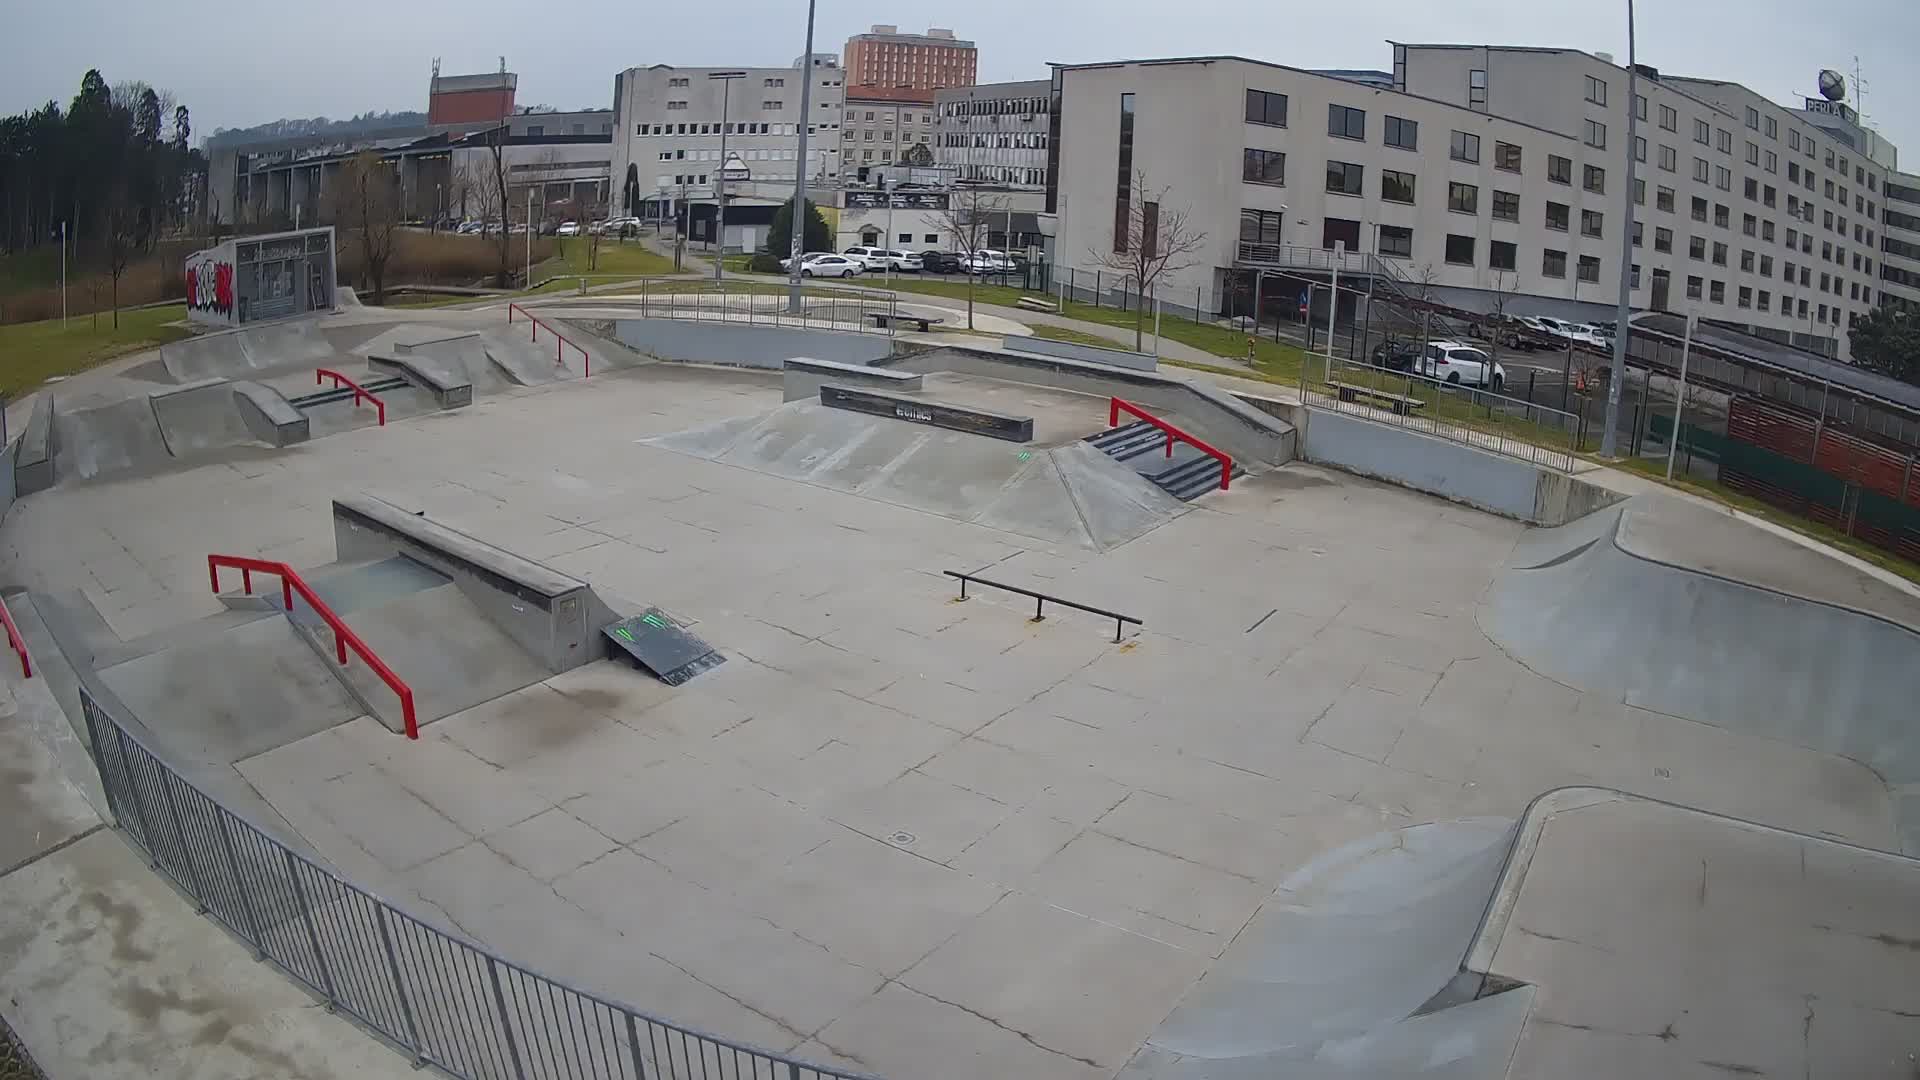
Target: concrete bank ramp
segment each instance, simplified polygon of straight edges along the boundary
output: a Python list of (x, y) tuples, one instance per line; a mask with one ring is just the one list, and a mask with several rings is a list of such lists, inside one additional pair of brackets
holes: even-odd
[(1507, 819), (1480, 818), (1425, 824), (1380, 834), (1321, 855), (1284, 880), (1217, 962), (1163, 1022), (1120, 1075), (1133, 1080), (1224, 1080), (1421, 1077), (1485, 1080), (1502, 1076), (1533, 1000), (1530, 987), (1452, 1005), (1435, 999), (1454, 981), (1501, 875), (1513, 832)]
[(1080, 442), (1053, 448), (1028, 447), (986, 437), (795, 401), (761, 416), (732, 418), (711, 425), (643, 440), (642, 444), (864, 496), (1050, 542), (1103, 551), (1118, 546), (1187, 511), (1187, 507), (1119, 463)]
[(1478, 612), (1481, 628), (1512, 656), (1544, 675), (1583, 690), (1614, 695), (1627, 704), (1850, 758), (1872, 768), (1890, 787), (1903, 850), (1920, 852), (1920, 726), (1914, 723), (1920, 693), (1920, 600), (1823, 554), (1734, 518), (1664, 496), (1640, 496), (1565, 526), (1528, 535), (1486, 593)]
[(289, 368), (322, 366), (338, 354), (312, 316), (286, 321), (195, 336), (161, 348), (161, 361), (168, 375), (176, 382), (187, 383), (210, 378), (245, 378), (257, 373)]
[(513, 326), (483, 331), (479, 334), (487, 359), (512, 383), (525, 386), (536, 385), (582, 377), (581, 355), (572, 348), (562, 347), (557, 358), (552, 337), (544, 334), (536, 344), (531, 338), (530, 324), (518, 323)]
[(407, 324), (386, 330), (352, 350), (362, 356), (396, 358), (423, 357), (467, 378), (476, 394), (497, 393), (521, 384), (509, 376), (505, 368), (493, 361), (488, 354), (485, 338), (478, 332), (461, 332), (438, 326)]
[(143, 395), (112, 402), (88, 403), (70, 407), (63, 404), (54, 412), (55, 447), (55, 477), (60, 480), (76, 478), (85, 480), (139, 468), (149, 468), (172, 458), (150, 399)]

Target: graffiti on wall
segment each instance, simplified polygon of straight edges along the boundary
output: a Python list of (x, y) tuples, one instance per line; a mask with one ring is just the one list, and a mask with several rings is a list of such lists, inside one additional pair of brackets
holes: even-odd
[(185, 274), (186, 302), (190, 311), (205, 313), (210, 312), (224, 318), (231, 317), (234, 301), (234, 269), (232, 263), (207, 258), (188, 263)]

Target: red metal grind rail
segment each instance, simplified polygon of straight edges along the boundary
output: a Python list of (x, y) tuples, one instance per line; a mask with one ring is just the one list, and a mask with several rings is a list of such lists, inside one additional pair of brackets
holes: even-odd
[(24, 678), (32, 678), (32, 671), (30, 657), (24, 637), (20, 632), (3, 600), (0, 600), (0, 622), (4, 622), (9, 646), (16, 652), (20, 660)]
[(406, 734), (409, 739), (418, 739), (418, 728), (412, 691), (319, 597), (294, 569), (284, 563), (245, 557), (211, 554), (208, 558), (210, 580), (214, 593), (220, 592), (218, 568), (224, 566), (242, 570), (243, 591), (252, 595), (251, 575), (255, 571), (276, 575), (282, 580), (284, 602), (290, 616), (293, 605), (293, 593), (298, 592), (335, 633), (337, 657), (341, 665), (346, 665), (349, 646), (397, 694), (402, 708)]
[(515, 311), (533, 324), (532, 340), (537, 343), (539, 331), (542, 327), (546, 328), (551, 336), (556, 339), (556, 365), (562, 364), (563, 346), (573, 348), (581, 355), (583, 362), (583, 377), (590, 377), (590, 357), (586, 350), (561, 334), (551, 325), (516, 303), (509, 303), (508, 324), (513, 324)]
[(1177, 428), (1163, 420), (1148, 413), (1139, 407), (1113, 396), (1110, 400), (1110, 427), (1117, 426), (1120, 413), (1125, 412), (1145, 422), (1166, 434), (1166, 456), (1171, 457), (1175, 440), (1187, 443), (1221, 462), (1220, 490), (1229, 490), (1232, 465), (1231, 458), (1225, 453)]
[(373, 403), (378, 411), (378, 420), (380, 427), (385, 425), (385, 412), (384, 403), (371, 392), (366, 390), (347, 376), (332, 370), (323, 368), (316, 371), (316, 385), (323, 384), (327, 378), (333, 379), (336, 388), (343, 385), (354, 391), (354, 401), (357, 409), (363, 397)]

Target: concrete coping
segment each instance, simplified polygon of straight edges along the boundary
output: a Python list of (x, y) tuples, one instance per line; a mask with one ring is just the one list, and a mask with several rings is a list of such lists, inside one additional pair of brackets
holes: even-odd
[(408, 355), (399, 357), (370, 356), (368, 360), (369, 366), (378, 369), (398, 369), (404, 377), (424, 383), (439, 398), (446, 393), (464, 388), (471, 389), (471, 380), (453, 371), (451, 365), (441, 362), (430, 356), (420, 357)]
[(501, 586), (504, 592), (544, 599), (549, 607), (553, 601), (588, 588), (585, 582), (492, 545), (447, 526), (407, 511), (368, 494), (337, 498), (333, 502), (333, 518), (385, 535), (399, 542), (453, 562)]
[(151, 391), (147, 395), (150, 400), (157, 400), (175, 395), (204, 389), (228, 383), (230, 380), (224, 377), (215, 376), (164, 387)]
[(1025, 335), (1004, 335), (1001, 340), (1002, 348), (1009, 350), (1115, 366), (1140, 371), (1154, 371), (1158, 365), (1158, 356), (1114, 346), (1098, 346)]
[(804, 357), (789, 357), (784, 362), (786, 370), (895, 385), (901, 388), (918, 388), (923, 377), (919, 374), (863, 365)]
[(395, 343), (392, 348), (396, 354), (403, 356), (411, 354), (414, 349), (469, 339), (479, 340), (481, 336), (477, 331), (407, 343)]

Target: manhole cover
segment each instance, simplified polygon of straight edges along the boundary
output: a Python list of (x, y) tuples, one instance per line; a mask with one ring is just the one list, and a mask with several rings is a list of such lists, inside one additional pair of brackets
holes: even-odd
[(897, 831), (889, 837), (892, 843), (899, 846), (910, 846), (916, 842), (917, 838), (914, 834), (906, 831)]

